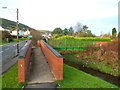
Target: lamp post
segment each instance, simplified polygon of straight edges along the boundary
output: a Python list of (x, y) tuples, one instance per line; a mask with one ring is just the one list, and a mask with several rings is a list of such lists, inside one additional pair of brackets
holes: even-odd
[[(16, 17), (17, 19), (16, 25), (17, 35), (17, 56), (19, 53), (19, 40), (18, 42), (19, 38), (19, 26), (18, 28), (19, 24), (19, 14), (18, 16), (19, 12), (19, 9), (17, 7), (17, 13), (16, 11), (17, 15)], [(7, 7), (2, 7), (3, 9), (7, 9)]]

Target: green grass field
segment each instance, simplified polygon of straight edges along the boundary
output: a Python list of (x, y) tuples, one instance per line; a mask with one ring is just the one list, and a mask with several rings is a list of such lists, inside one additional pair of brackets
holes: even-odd
[(22, 86), (23, 86), (27, 83), (18, 84), (18, 64), (16, 64), (16, 65), (12, 67), (9, 71), (2, 75), (2, 86), (3, 90), (5, 88), (22, 88)]
[(118, 88), (118, 87), (105, 81), (91, 75), (78, 70), (72, 67), (65, 64), (64, 65), (64, 80), (60, 81), (58, 81), (58, 82), (60, 86), (57, 88)]
[(74, 40), (49, 40), (47, 43), (54, 48), (73, 48), (86, 47), (86, 45), (89, 45), (94, 44), (97, 42), (95, 41), (88, 41)]

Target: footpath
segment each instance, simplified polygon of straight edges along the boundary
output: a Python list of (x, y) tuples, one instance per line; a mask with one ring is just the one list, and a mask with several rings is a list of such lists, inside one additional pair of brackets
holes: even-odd
[(25, 86), (24, 90), (32, 88), (52, 88), (50, 89), (55, 90), (55, 87), (56, 89), (58, 85), (57, 84), (56, 82), (55, 84), (55, 79), (51, 71), (48, 63), (40, 47), (36, 47), (38, 48), (32, 48), (32, 54), (30, 63), (30, 67), (29, 71), (30, 70), (27, 76), (27, 83), (29, 83)]

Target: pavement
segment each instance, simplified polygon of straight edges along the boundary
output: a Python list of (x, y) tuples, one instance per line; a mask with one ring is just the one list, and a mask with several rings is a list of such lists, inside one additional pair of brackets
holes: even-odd
[(44, 52), (42, 52), (40, 47), (36, 47), (38, 48), (33, 48), (32, 51), (32, 55), (30, 63), (32, 62), (32, 65), (31, 63), (29, 67), (30, 69), (29, 74), (27, 74), (27, 83), (28, 81), (27, 87), (26, 85), (24, 89), (33, 88), (40, 88), (38, 89), (43, 88), (52, 88), (52, 90), (56, 90), (54, 89), (57, 88), (58, 84), (54, 82), (56, 81), (52, 73), (45, 57), (43, 53)]
[(45, 89), (46, 90), (46, 89), (51, 90), (57, 90), (57, 88), (58, 84), (54, 82), (50, 83), (44, 83), (32, 84), (27, 85), (23, 90), (27, 90), (31, 89), (29, 90), (33, 89), (32, 90), (36, 89), (41, 90)]

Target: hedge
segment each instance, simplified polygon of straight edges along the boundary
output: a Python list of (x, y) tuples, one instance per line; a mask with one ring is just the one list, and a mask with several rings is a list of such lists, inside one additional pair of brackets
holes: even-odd
[(53, 38), (53, 40), (75, 40), (88, 41), (108, 41), (112, 40), (108, 37), (80, 37), (68, 36), (61, 36), (63, 37)]

